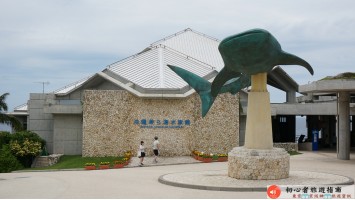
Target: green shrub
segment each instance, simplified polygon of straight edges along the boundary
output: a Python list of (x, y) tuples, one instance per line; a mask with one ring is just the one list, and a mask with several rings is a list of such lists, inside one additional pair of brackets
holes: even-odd
[(44, 148), (45, 144), (45, 140), (39, 137), (36, 133), (29, 131), (22, 131), (11, 135), (11, 140), (9, 145), (11, 150), (12, 154), (15, 155), (22, 165), (27, 168), (32, 166), (31, 165), (33, 160), (37, 155), (40, 155), (42, 149)]
[(16, 140), (14, 140), (10, 141), (10, 147), (12, 154), (14, 154), (24, 167), (31, 167), (32, 162), (35, 157), (40, 154), (41, 150), (41, 143), (39, 142), (35, 142), (28, 139), (24, 139), (26, 140), (22, 143), (20, 143)]
[(27, 139), (34, 142), (40, 142), (43, 149), (44, 145), (45, 147), (46, 141), (44, 140), (35, 133), (30, 131), (20, 131), (22, 132), (17, 132), (11, 135), (11, 140), (16, 140), (20, 143), (22, 143)]
[(9, 143), (11, 139), (11, 135), (10, 132), (2, 131), (0, 131), (0, 150), (2, 146), (6, 144), (10, 144)]
[(26, 140), (21, 144), (16, 140), (12, 140), (10, 143), (10, 147), (15, 156), (19, 157), (28, 156), (36, 156), (40, 154), (41, 150), (41, 143), (39, 142), (32, 141), (28, 139), (24, 139)]
[(23, 167), (17, 159), (11, 152), (9, 145), (3, 145), (1, 149), (0, 150), (0, 173), (5, 173), (20, 169), (24, 168)]

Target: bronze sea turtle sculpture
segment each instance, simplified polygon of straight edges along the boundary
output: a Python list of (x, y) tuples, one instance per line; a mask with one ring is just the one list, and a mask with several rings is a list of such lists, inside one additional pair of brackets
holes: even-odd
[(272, 34), (265, 30), (261, 29), (252, 29), (226, 38), (221, 41), (218, 48), (224, 62), (224, 67), (217, 75), (213, 81), (212, 84), (206, 80), (193, 73), (176, 66), (168, 65), (171, 69), (189, 84), (200, 96), (202, 103), (202, 116), (204, 117), (208, 112), (218, 94), (228, 92), (235, 94), (243, 88), (250, 86), (250, 79), (251, 75), (268, 72), (278, 65), (300, 65), (304, 67), (313, 75), (313, 70), (309, 63), (302, 59), (292, 54), (283, 51), (280, 44)]

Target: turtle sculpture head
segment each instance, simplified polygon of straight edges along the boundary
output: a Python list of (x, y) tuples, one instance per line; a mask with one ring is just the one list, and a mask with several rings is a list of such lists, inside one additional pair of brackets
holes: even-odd
[(276, 65), (299, 65), (304, 67), (313, 75), (313, 70), (310, 64), (304, 60), (292, 54), (283, 51), (278, 41), (268, 31), (261, 29), (252, 29), (226, 38), (221, 41), (218, 48), (224, 62), (224, 67), (217, 75), (211, 84), (206, 80), (194, 74), (179, 67), (168, 65), (171, 69), (189, 84), (200, 96), (202, 103), (202, 114), (203, 118), (207, 114), (215, 99), (219, 93), (229, 92), (235, 94), (243, 88), (250, 86), (250, 76), (261, 73), (266, 73), (272, 70)]
[(262, 29), (253, 29), (226, 38), (222, 40), (218, 48), (223, 59), (226, 68), (231, 71), (251, 75), (264, 72), (268, 72), (272, 70), (275, 65), (300, 65), (304, 67), (313, 75), (313, 69), (306, 61), (294, 55), (284, 52), (275, 37), (267, 31)]

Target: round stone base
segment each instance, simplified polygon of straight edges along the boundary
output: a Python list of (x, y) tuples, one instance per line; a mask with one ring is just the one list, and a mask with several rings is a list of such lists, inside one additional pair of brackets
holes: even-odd
[(290, 168), (289, 163), (290, 157), (286, 150), (282, 148), (274, 148), (270, 150), (249, 149), (242, 147), (234, 147), (228, 155), (228, 176), (234, 178), (238, 179), (251, 180), (272, 180), (288, 178), (289, 176), (289, 170)]
[(173, 186), (186, 188), (207, 190), (222, 191), (252, 192), (260, 191), (266, 192), (268, 186), (273, 185), (301, 185), (305, 186), (328, 185), (353, 185), (354, 181), (352, 178), (340, 175), (319, 172), (303, 171), (290, 171), (290, 175), (289, 178), (276, 180), (244, 180), (232, 178), (227, 175), (227, 170), (215, 170), (211, 171), (205, 171), (183, 172), (168, 174), (163, 175), (159, 177), (159, 182), (169, 185)]

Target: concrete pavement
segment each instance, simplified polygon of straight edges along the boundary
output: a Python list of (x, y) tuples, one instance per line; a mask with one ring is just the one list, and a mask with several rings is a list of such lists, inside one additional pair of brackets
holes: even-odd
[[(100, 170), (87, 171), (83, 170), (40, 172), (26, 172), (4, 173), (0, 174), (0, 198), (83, 198), (87, 199), (94, 198), (157, 198), (165, 198), (169, 199), (174, 198), (202, 198), (206, 199), (213, 198), (267, 198), (266, 192), (240, 192), (218, 191), (201, 190), (175, 187), (159, 183), (158, 178), (162, 175), (170, 173), (199, 171), (208, 170), (222, 170), (227, 169), (227, 163), (215, 162), (217, 163), (196, 163), (173, 165), (168, 165), (174, 163), (174, 159), (167, 159), (165, 165), (140, 167), (133, 167), (120, 169)], [(336, 160), (336, 152), (302, 152), (302, 155), (291, 156), (291, 171), (296, 170), (325, 172), (342, 175), (355, 179), (355, 153), (352, 152), (350, 160)], [(146, 159), (146, 165), (152, 160)]]

